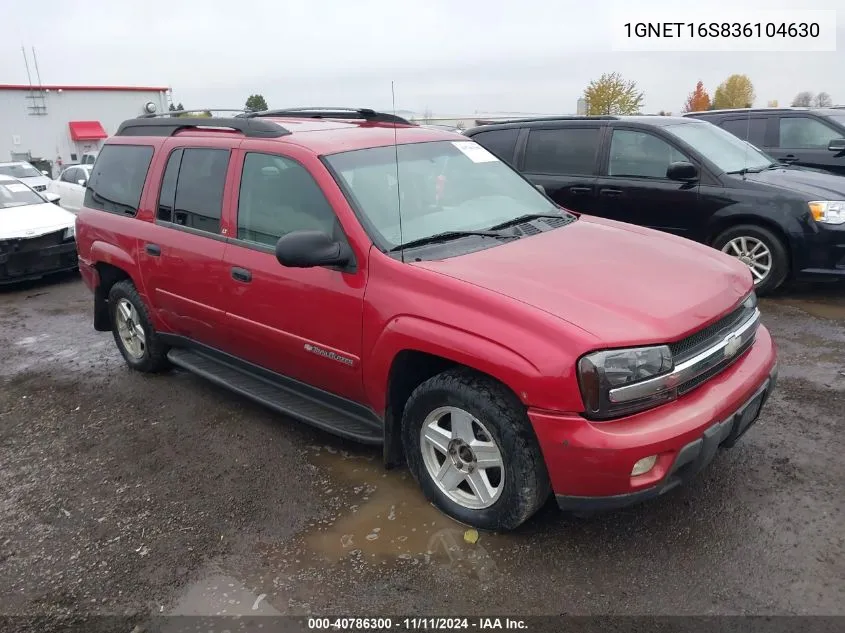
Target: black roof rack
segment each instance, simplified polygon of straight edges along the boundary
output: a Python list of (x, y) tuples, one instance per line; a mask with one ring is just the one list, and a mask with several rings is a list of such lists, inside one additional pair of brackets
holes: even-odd
[(248, 111), (243, 108), (236, 109), (216, 108), (197, 108), (193, 109), (169, 110), (159, 113), (146, 113), (141, 115), (137, 118), (152, 118), (175, 117), (181, 117), (187, 114), (194, 114), (206, 112), (210, 113), (219, 112), (233, 112), (242, 113)]
[(410, 121), (393, 114), (378, 112), (372, 109), (364, 108), (330, 107), (300, 107), (272, 110), (245, 112), (236, 117), (241, 118), (278, 117), (317, 118), (348, 119), (362, 119), (369, 122), (392, 123), (408, 125), (413, 125)]
[(118, 128), (115, 136), (171, 136), (184, 129), (219, 128), (235, 130), (243, 133), (246, 137), (267, 138), (276, 138), (291, 134), (289, 130), (273, 122), (240, 118), (198, 117), (183, 117), (145, 118), (138, 118), (125, 121)]
[(477, 126), (500, 125), (515, 123), (525, 123), (532, 122), (576, 120), (618, 120), (619, 117), (611, 115), (552, 115), (548, 116), (500, 119), (477, 119)]

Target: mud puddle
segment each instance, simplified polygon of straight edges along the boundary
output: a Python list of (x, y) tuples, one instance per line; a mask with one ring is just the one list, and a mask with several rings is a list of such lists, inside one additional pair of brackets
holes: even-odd
[(321, 495), (329, 509), (323, 517), (312, 522), (290, 542), (276, 543), (259, 539), (240, 561), (226, 564), (224, 574), (210, 574), (189, 588), (171, 613), (178, 614), (213, 615), (273, 613), (310, 614), (312, 605), (329, 605), (338, 594), (360, 589), (360, 583), (371, 586), (375, 583), (394, 582), (402, 584), (418, 574), (471, 580), (481, 587), (495, 583), (502, 575), (496, 561), (504, 544), (500, 535), (474, 532), (446, 517), (426, 501), (413, 478), (405, 468), (386, 472), (377, 453), (364, 447), (352, 452), (336, 446), (308, 446), (305, 457), (320, 475)]
[(329, 477), (330, 482), (341, 487), (325, 489), (325, 493), (345, 504), (334, 517), (314, 524), (304, 536), (302, 545), (328, 562), (337, 563), (353, 553), (380, 565), (404, 561), (429, 564), (448, 565), (452, 571), (478, 577), (493, 572), (495, 566), (481, 540), (489, 543), (495, 539), (495, 535), (479, 534), (478, 542), (470, 542), (476, 534), (468, 533), (466, 527), (451, 520), (426, 501), (413, 478), (407, 470), (386, 471), (378, 455), (362, 455), (327, 447), (311, 447), (310, 461)]

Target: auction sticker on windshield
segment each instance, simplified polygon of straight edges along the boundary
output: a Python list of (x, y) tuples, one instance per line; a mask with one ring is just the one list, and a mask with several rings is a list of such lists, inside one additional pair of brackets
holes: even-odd
[(8, 190), (15, 193), (20, 193), (29, 191), (29, 189), (26, 185), (13, 183), (5, 185)]
[(472, 141), (457, 141), (451, 143), (471, 160), (476, 163), (490, 162), (499, 161), (496, 157), (486, 149), (480, 145)]

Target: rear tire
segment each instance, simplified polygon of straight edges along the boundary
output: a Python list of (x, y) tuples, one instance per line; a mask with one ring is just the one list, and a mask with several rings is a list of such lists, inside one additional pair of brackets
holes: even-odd
[(496, 381), (468, 370), (459, 369), (444, 372), (420, 384), (409, 397), (402, 420), (402, 440), (409, 468), (428, 499), (445, 514), (464, 524), (491, 531), (510, 531), (526, 521), (543, 505), (551, 491), (542, 454), (524, 407), (512, 392)]
[(129, 366), (133, 369), (147, 373), (159, 372), (169, 366), (167, 359), (167, 346), (162, 343), (153, 328), (146, 308), (132, 281), (124, 280), (114, 284), (109, 291), (108, 300), (109, 314), (112, 332), (118, 348)]
[(712, 244), (713, 247), (740, 260), (748, 266), (751, 271), (757, 295), (769, 294), (780, 286), (786, 279), (789, 273), (789, 260), (787, 248), (783, 241), (772, 231), (759, 225), (745, 224), (731, 227), (716, 237)]

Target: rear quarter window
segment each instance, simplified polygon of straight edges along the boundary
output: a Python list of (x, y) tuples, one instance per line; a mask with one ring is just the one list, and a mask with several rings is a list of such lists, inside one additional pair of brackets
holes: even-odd
[(107, 145), (102, 150), (94, 167), (85, 193), (84, 206), (91, 209), (96, 209), (112, 213), (134, 217), (137, 213), (140, 199), (153, 154), (153, 147), (142, 145)]
[(515, 147), (519, 131), (516, 127), (511, 129), (495, 130), (477, 133), (472, 136), (472, 140), (480, 144), (500, 159), (509, 163), (513, 163)]

